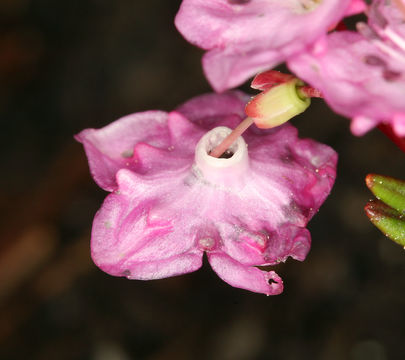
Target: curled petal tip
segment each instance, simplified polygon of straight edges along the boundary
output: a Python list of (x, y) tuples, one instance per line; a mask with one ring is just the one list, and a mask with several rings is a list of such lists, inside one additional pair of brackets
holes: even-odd
[(268, 296), (273, 295), (277, 295), (282, 293), (284, 289), (283, 281), (281, 277), (274, 271), (268, 271), (270, 272), (265, 272), (264, 276), (269, 285), (269, 289), (267, 293), (265, 294)]

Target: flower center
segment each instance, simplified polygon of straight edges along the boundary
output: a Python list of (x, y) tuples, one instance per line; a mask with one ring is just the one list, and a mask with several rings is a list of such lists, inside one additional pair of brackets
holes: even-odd
[(247, 146), (242, 137), (238, 137), (237, 139), (221, 157), (217, 158), (210, 156), (210, 152), (228, 136), (232, 130), (226, 127), (216, 127), (204, 135), (197, 144), (195, 151), (195, 163), (193, 169), (198, 177), (202, 177), (206, 181), (213, 184), (227, 186), (243, 180), (243, 176), (246, 172), (248, 168), (248, 157)]
[(229, 150), (227, 150), (220, 156), (218, 157), (221, 158), (228, 159), (232, 157), (234, 153), (228, 149)]
[[(227, 137), (228, 133), (227, 128), (225, 127), (219, 127), (214, 129), (212, 129), (216, 131), (211, 131), (206, 135), (210, 134), (207, 136), (206, 151), (209, 156), (210, 154), (214, 148), (218, 145)], [(238, 143), (234, 143), (218, 158), (223, 158), (227, 159), (231, 158), (234, 154), (238, 147)]]

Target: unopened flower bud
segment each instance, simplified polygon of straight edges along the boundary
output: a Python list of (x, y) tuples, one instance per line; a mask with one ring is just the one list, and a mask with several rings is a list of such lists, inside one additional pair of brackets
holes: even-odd
[(310, 104), (310, 98), (299, 92), (299, 87), (303, 85), (301, 81), (295, 78), (292, 79), (292, 80), (282, 83), (267, 90), (255, 96), (246, 106), (245, 111), (247, 115), (253, 119), (257, 127), (262, 128), (270, 128), (278, 126), (286, 122), (295, 116), (305, 111)]

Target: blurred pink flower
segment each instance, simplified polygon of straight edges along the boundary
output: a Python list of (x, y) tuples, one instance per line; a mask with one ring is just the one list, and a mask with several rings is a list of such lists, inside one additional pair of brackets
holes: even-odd
[(190, 42), (208, 51), (204, 56), (202, 61), (205, 74), (214, 89), (218, 92), (238, 86), (257, 73), (273, 67), (299, 52), (326, 34), (329, 28), (337, 23), (347, 14), (362, 11), (365, 5), (362, 0), (330, 0), (326, 1), (318, 0), (183, 0), (175, 21), (176, 26), (183, 36)]
[(300, 140), (294, 127), (288, 124), (269, 130), (249, 129), (232, 147), (228, 158), (213, 158), (207, 154), (216, 145), (244, 118), (244, 108), (248, 97), (239, 92), (222, 94), (209, 94), (192, 99), (171, 113), (157, 112), (140, 113), (123, 118), (100, 130), (86, 129), (76, 137), (85, 145), (92, 172), (97, 182), (106, 189), (113, 190), (95, 216), (92, 233), (91, 251), (94, 262), (103, 270), (112, 275), (144, 280), (157, 279), (192, 272), (201, 267), (204, 251), (215, 273), (232, 286), (270, 295), (282, 292), (284, 283), (274, 271), (267, 271), (257, 268), (284, 262), (289, 256), (303, 261), (310, 247), (310, 235), (305, 226), (328, 195), (335, 180), (337, 155), (331, 148), (308, 139)]
[(358, 23), (359, 33), (349, 31), (337, 32), (331, 34), (318, 46), (289, 60), (288, 66), (297, 76), (319, 89), (330, 106), (337, 112), (352, 119), (351, 128), (352, 132), (357, 135), (362, 135), (380, 123), (389, 123), (398, 136), (405, 136), (405, 14), (397, 5), (395, 1), (388, 2), (379, 0), (373, 2), (368, 11), (369, 19), (368, 25), (364, 23)]

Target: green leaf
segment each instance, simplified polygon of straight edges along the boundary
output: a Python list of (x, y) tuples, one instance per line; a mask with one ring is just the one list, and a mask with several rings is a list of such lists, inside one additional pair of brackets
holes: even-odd
[(374, 174), (369, 174), (366, 178), (366, 183), (368, 187), (378, 199), (395, 209), (400, 213), (405, 214), (405, 181), (386, 176)]
[(388, 237), (402, 246), (405, 247), (405, 215), (385, 204), (379, 200), (370, 200), (365, 207), (366, 213), (372, 223), (381, 231)]

